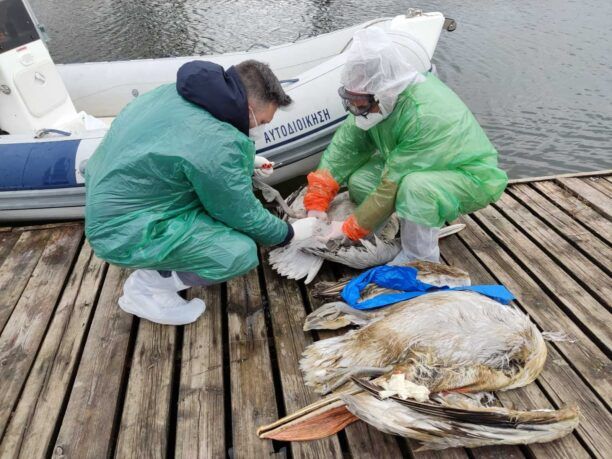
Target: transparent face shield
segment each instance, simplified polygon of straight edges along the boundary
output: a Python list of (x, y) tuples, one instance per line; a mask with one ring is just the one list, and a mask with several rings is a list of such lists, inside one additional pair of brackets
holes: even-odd
[(377, 104), (377, 102), (374, 96), (370, 94), (360, 94), (349, 91), (343, 86), (338, 89), (338, 93), (341, 98), (345, 110), (356, 116), (362, 116), (367, 117), (367, 116)]

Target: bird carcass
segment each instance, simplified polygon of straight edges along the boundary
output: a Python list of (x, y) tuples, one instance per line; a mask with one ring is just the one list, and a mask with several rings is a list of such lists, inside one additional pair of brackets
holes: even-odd
[[(399, 229), (399, 218), (393, 213), (384, 224), (365, 238), (355, 242), (347, 240), (322, 242), (317, 236), (301, 241), (295, 241), (286, 246), (272, 250), (269, 255), (269, 261), (273, 269), (283, 276), (292, 279), (300, 279), (305, 278), (305, 283), (310, 283), (317, 274), (325, 260), (337, 262), (356, 269), (364, 269), (388, 263), (400, 252), (401, 244), (397, 237)], [(345, 221), (354, 211), (357, 207), (350, 199), (348, 192), (342, 192), (337, 195), (331, 203), (327, 213), (329, 221)], [(303, 187), (288, 197), (287, 201), (290, 211), (288, 213), (285, 205), (281, 210), (289, 222), (295, 221), (297, 216), (307, 216), (303, 201), (307, 188)], [(456, 224), (443, 228), (440, 233), (441, 238), (455, 233), (463, 229), (464, 224)], [(318, 234), (325, 234), (328, 224), (321, 220)]]
[[(338, 328), (339, 323), (359, 326), (341, 335), (316, 342), (306, 349), (300, 363), (306, 384), (322, 394), (333, 393), (325, 399), (258, 431), (260, 437), (284, 440), (304, 440), (320, 438), (335, 433), (354, 420), (361, 419), (382, 431), (415, 439), (426, 449), (441, 449), (458, 446), (475, 447), (486, 445), (521, 444), (550, 441), (568, 434), (578, 425), (579, 415), (576, 406), (555, 410), (518, 411), (489, 405), (487, 391), (508, 390), (529, 384), (541, 373), (547, 354), (546, 344), (540, 332), (527, 315), (514, 306), (504, 305), (477, 293), (465, 291), (438, 291), (371, 312), (357, 311), (339, 301), (320, 307), (306, 319), (306, 329)], [(419, 271), (431, 283), (452, 277), (465, 278), (466, 274), (455, 268), (441, 268), (437, 264), (420, 263)], [(319, 294), (334, 296), (332, 286), (328, 284), (319, 290)], [(377, 295), (382, 292), (373, 286), (366, 295)]]

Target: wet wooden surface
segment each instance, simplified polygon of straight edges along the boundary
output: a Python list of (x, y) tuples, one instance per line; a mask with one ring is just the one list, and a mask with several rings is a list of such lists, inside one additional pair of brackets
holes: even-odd
[[(612, 258), (612, 177), (602, 173), (513, 183), (498, 203), (462, 219), (467, 229), (440, 242), (443, 261), (466, 269), (476, 283), (504, 283), (517, 297), (516, 305), (527, 313), (542, 331), (565, 331), (575, 342), (550, 342), (548, 362), (538, 380), (527, 387), (497, 394), (500, 404), (521, 409), (554, 408), (575, 402), (582, 411), (581, 424), (573, 435), (549, 444), (419, 452), (410, 440), (386, 435), (359, 421), (329, 439), (291, 444), (257, 439), (256, 428), (318, 399), (318, 395), (304, 385), (298, 359), (307, 345), (338, 332), (302, 332), (304, 317), (321, 304), (311, 296), (311, 286), (280, 278), (265, 264), (240, 278), (207, 289), (193, 288), (187, 296), (204, 298), (208, 309), (196, 323), (182, 327), (159, 326), (127, 315), (116, 306), (128, 270), (110, 266), (95, 257), (85, 239), (81, 222), (0, 228), (0, 458), (70, 457), (75, 458), (224, 457), (247, 458), (273, 457), (438, 458), (609, 457), (612, 445), (610, 344), (612, 340), (610, 311)], [(341, 266), (326, 263), (316, 280), (334, 280), (349, 271)]]

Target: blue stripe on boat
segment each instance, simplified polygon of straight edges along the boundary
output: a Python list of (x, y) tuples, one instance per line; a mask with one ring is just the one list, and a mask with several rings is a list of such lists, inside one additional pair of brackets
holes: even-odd
[(64, 141), (0, 144), (0, 190), (7, 191), (58, 188), (80, 186), (76, 183), (75, 170), (75, 158), (80, 140), (62, 140)]

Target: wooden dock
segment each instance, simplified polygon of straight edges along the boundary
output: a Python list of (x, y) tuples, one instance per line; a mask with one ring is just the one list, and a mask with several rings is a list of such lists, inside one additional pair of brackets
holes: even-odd
[[(602, 173), (513, 183), (498, 203), (463, 219), (467, 229), (441, 242), (443, 261), (466, 269), (476, 283), (503, 283), (518, 297), (517, 303), (543, 331), (564, 331), (576, 341), (550, 343), (547, 365), (536, 382), (522, 389), (497, 393), (500, 403), (521, 409), (550, 408), (576, 402), (583, 416), (576, 433), (551, 444), (416, 453), (405, 439), (383, 434), (359, 421), (338, 434), (322, 441), (292, 444), (258, 440), (255, 429), (319, 398), (304, 385), (297, 363), (305, 346), (332, 333), (303, 333), (302, 326), (305, 316), (319, 305), (305, 285), (280, 278), (265, 264), (243, 277), (212, 288), (191, 290), (188, 294), (205, 298), (207, 311), (195, 324), (182, 327), (159, 326), (124, 313), (116, 305), (128, 272), (96, 259), (84, 238), (82, 222), (36, 226), (0, 228), (0, 458), (68, 457), (73, 458), (233, 457), (240, 458), (291, 457), (420, 458), (556, 458), (609, 457), (612, 453), (611, 381), (610, 350), (612, 339), (610, 314), (612, 249), (612, 174)], [(346, 272), (341, 266), (327, 264), (318, 279), (332, 280)]]

